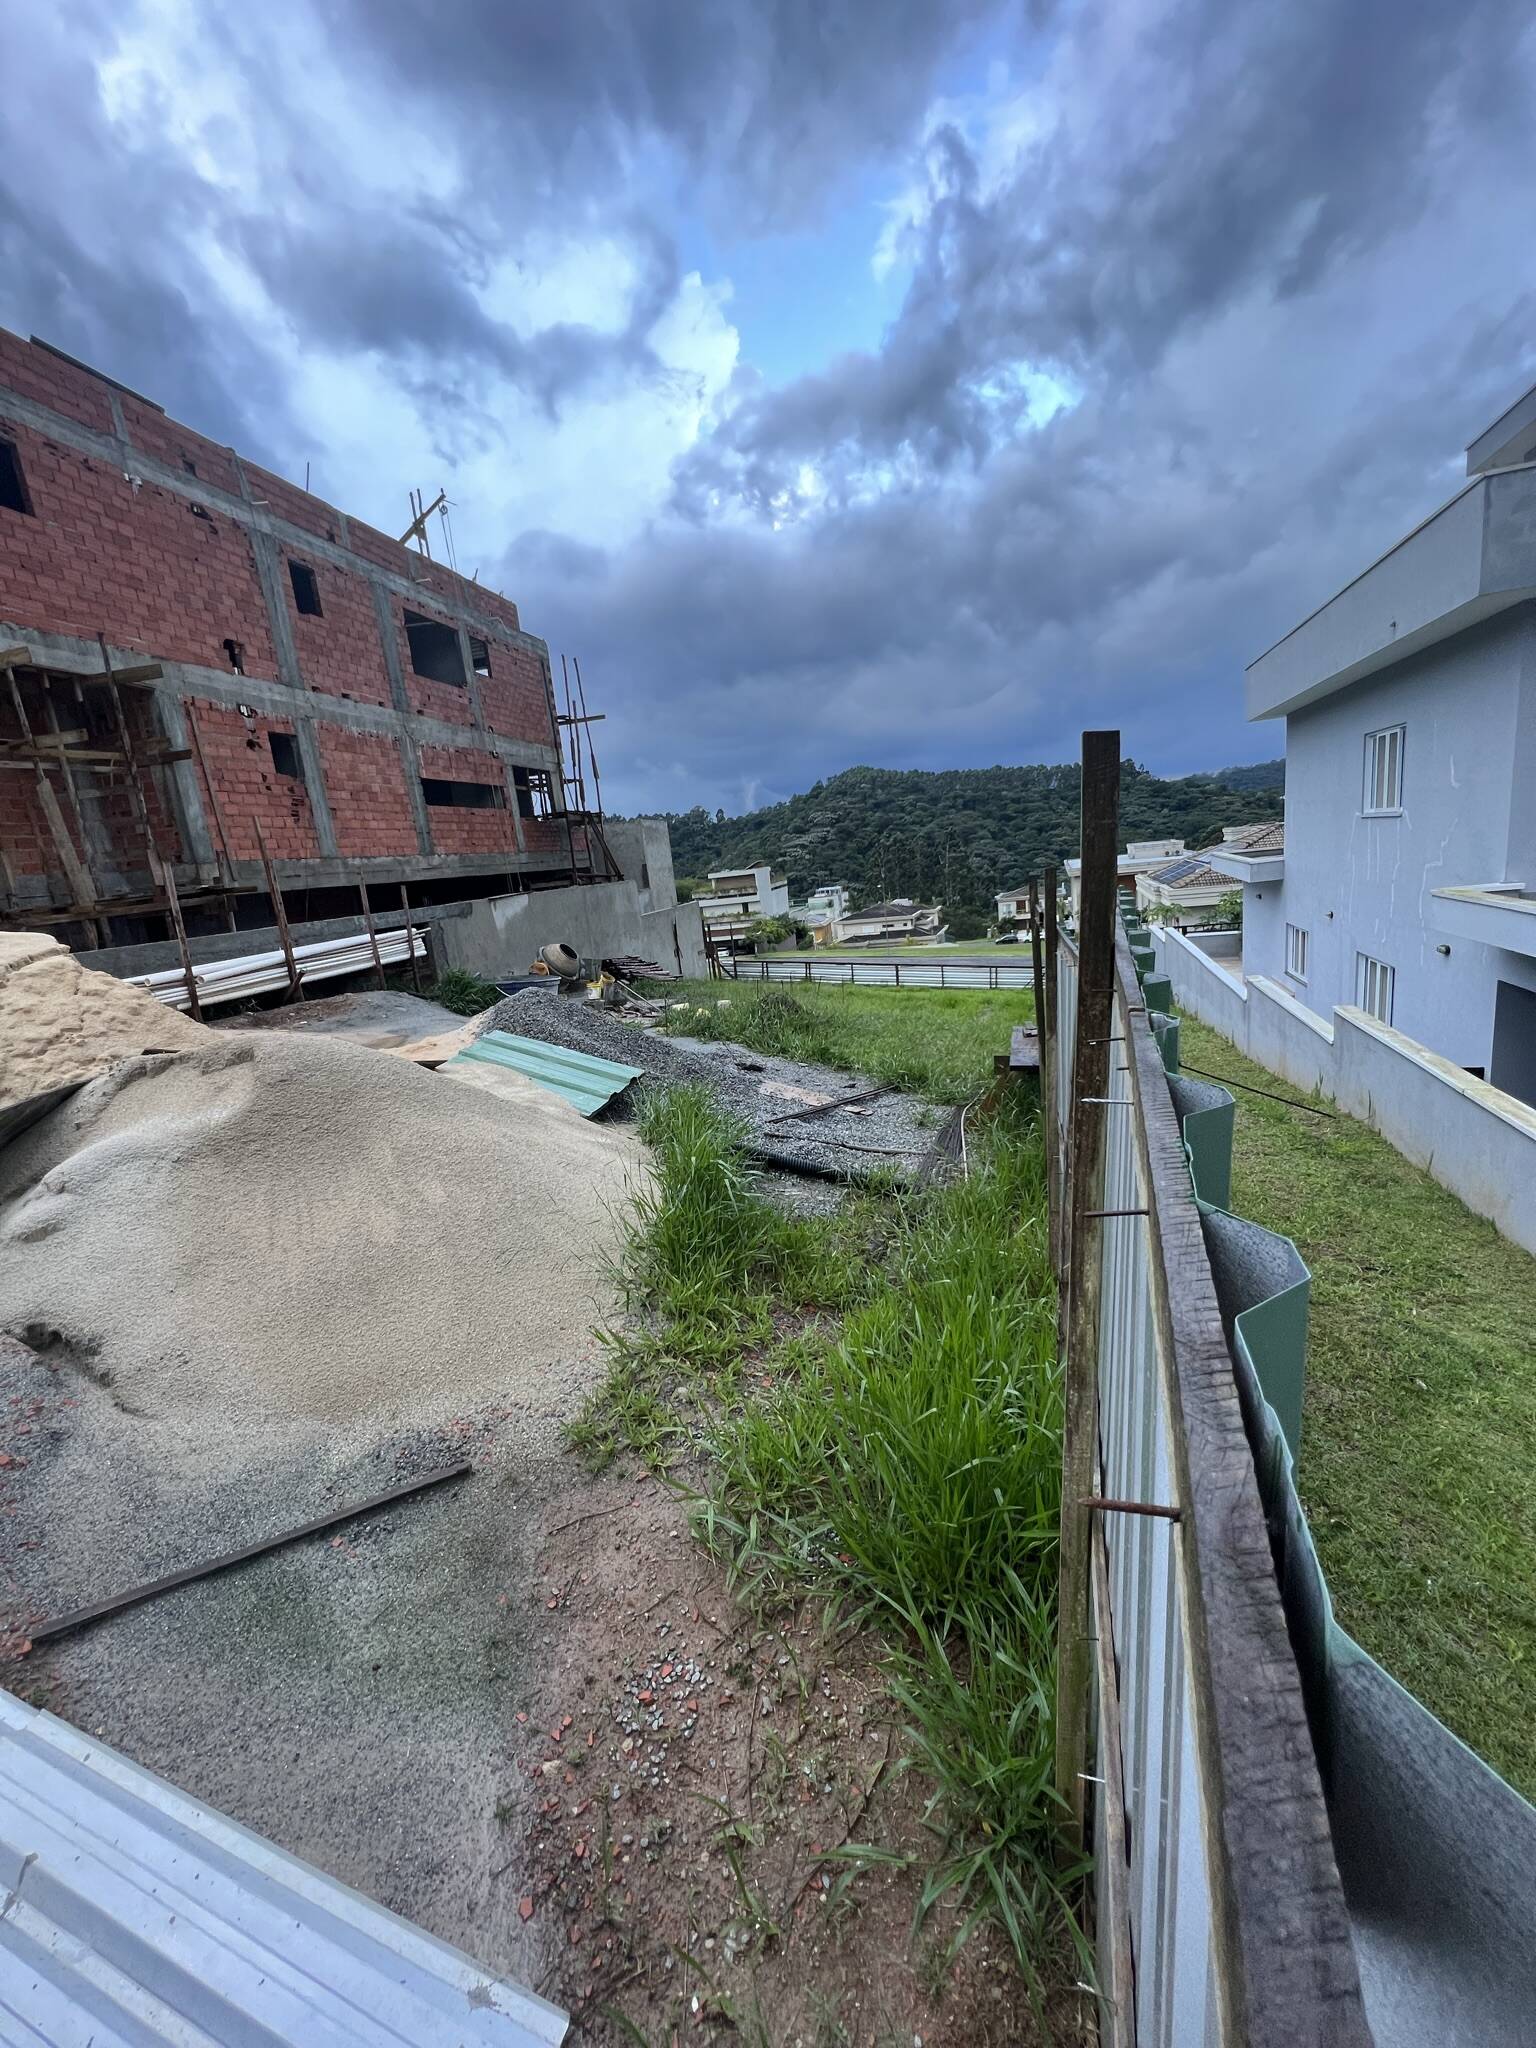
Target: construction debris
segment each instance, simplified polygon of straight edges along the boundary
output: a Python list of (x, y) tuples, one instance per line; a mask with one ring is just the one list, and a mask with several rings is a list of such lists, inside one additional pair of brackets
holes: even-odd
[[(380, 968), (428, 957), (425, 927), (404, 927), (367, 932), (292, 946), (293, 970), (284, 949), (194, 964), (192, 971), (197, 1002), (204, 1008), (248, 999), (254, 996), (368, 971), (377, 962)], [(176, 968), (129, 978), (126, 985), (142, 988), (166, 1005), (185, 1009), (193, 998), (184, 969)]]
[[(936, 1116), (930, 1105), (837, 1071), (760, 1054), (731, 1043), (672, 1037), (626, 1022), (593, 1003), (556, 1003), (527, 990), (502, 1000), (488, 1015), (489, 1027), (596, 1055), (638, 1069), (654, 1084), (702, 1083), (746, 1127), (753, 1155), (761, 1164), (820, 1177), (858, 1183), (881, 1169), (914, 1174), (931, 1148)], [(816, 1097), (813, 1117), (796, 1119), (786, 1112), (786, 1092), (790, 1101)], [(852, 1110), (853, 1118), (841, 1129), (843, 1109)]]
[(54, 1640), (168, 1592), (265, 1555), (272, 1551), (350, 1521), (449, 1481), (469, 1476), (474, 1466), (462, 1460), (452, 1466), (424, 1475), (275, 1535), (83, 1606), (31, 1630), (32, 1647)]

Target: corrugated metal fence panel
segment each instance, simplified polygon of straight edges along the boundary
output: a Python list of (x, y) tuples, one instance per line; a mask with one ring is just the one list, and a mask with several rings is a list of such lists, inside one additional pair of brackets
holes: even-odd
[(444, 1064), (478, 1061), (506, 1067), (557, 1093), (590, 1118), (640, 1075), (643, 1070), (547, 1043), (493, 1030), (487, 1032)]
[(989, 989), (1027, 989), (1033, 986), (1032, 966), (1021, 961), (976, 962), (925, 960), (864, 960), (769, 957), (734, 959), (731, 970), (736, 979), (910, 988)]
[[(1111, 1611), (1095, 1615), (1095, 1627), (1112, 1635), (1118, 1678), (1123, 1788), (1130, 1851), (1129, 1902), (1136, 2008), (1131, 2036), (1141, 2048), (1196, 2048), (1219, 2039), (1213, 1984), (1211, 1900), (1203, 1840), (1202, 1790), (1194, 1744), (1194, 1707), (1185, 1656), (1175, 1525), (1155, 1516), (1111, 1515), (1103, 1517)], [(1169, 1504), (1174, 1496), (1165, 1394), (1154, 1311), (1147, 1219), (1133, 1214), (1103, 1221), (1099, 1344), (1100, 1492), (1113, 1498)], [(1123, 994), (1117, 994), (1108, 1097), (1104, 1209), (1144, 1211), (1151, 1206), (1137, 1140), (1136, 1114), (1125, 1050), (1129, 1025)], [(1070, 1101), (1077, 1000), (1077, 954), (1066, 942), (1058, 952), (1058, 1099), (1064, 1117)], [(1101, 1865), (1098, 1910), (1109, 1909)]]
[(553, 2048), (566, 2034), (566, 2016), (525, 1989), (491, 1977), (470, 1959), (217, 1813), (68, 1725), (0, 1691), (0, 2040), (120, 2048), (448, 2048)]

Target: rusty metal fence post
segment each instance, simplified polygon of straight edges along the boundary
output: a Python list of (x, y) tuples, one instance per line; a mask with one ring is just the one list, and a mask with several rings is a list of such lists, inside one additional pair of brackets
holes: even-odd
[(1090, 1512), (1086, 1503), (1095, 1490), (1098, 1349), (1099, 1243), (1103, 1227), (1093, 1213), (1102, 1207), (1110, 1021), (1113, 1009), (1119, 780), (1119, 733), (1107, 730), (1082, 736), (1080, 978), (1069, 1135), (1064, 1373), (1063, 1476), (1061, 1511), (1055, 1787), (1065, 1808), (1074, 1847), (1082, 1842), (1093, 1662), (1090, 1610)]

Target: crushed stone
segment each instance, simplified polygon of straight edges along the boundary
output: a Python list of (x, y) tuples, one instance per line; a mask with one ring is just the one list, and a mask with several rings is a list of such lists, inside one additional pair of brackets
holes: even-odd
[(754, 1150), (791, 1168), (798, 1164), (831, 1169), (858, 1180), (882, 1169), (913, 1174), (929, 1154), (942, 1119), (931, 1104), (893, 1091), (878, 1096), (856, 1115), (829, 1108), (814, 1118), (783, 1119), (798, 1103), (763, 1088), (809, 1090), (835, 1098), (860, 1094), (875, 1085), (869, 1078), (756, 1052), (734, 1043), (696, 1040), (643, 1029), (593, 1004), (526, 993), (507, 998), (489, 1013), (489, 1026), (636, 1066), (652, 1082), (668, 1086), (698, 1081), (710, 1087), (723, 1107), (747, 1125)]

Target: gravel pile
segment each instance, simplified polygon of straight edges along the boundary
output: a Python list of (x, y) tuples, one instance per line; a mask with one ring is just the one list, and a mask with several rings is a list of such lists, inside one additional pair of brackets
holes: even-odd
[(753, 1147), (766, 1158), (858, 1179), (883, 1169), (914, 1173), (930, 1151), (943, 1117), (930, 1104), (892, 1091), (853, 1111), (831, 1108), (812, 1118), (783, 1119), (800, 1104), (762, 1091), (764, 1083), (779, 1083), (837, 1097), (858, 1095), (875, 1085), (869, 1078), (759, 1053), (733, 1043), (701, 1041), (643, 1030), (592, 1004), (558, 999), (534, 991), (506, 998), (490, 1015), (490, 1027), (632, 1065), (660, 1084), (704, 1081), (726, 1108), (751, 1127)]

